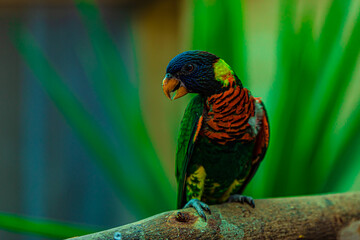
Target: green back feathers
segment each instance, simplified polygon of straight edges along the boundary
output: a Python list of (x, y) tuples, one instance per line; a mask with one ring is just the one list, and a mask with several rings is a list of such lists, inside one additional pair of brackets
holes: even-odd
[(185, 190), (184, 189), (186, 177), (186, 173), (187, 167), (193, 151), (194, 145), (196, 139), (194, 137), (199, 126), (198, 127), (199, 120), (203, 113), (204, 103), (203, 99), (200, 95), (196, 95), (190, 102), (187, 107), (184, 114), (180, 127), (180, 131), (178, 141), (175, 166), (176, 166), (176, 171), (175, 173), (178, 185), (177, 207), (181, 208), (183, 198)]

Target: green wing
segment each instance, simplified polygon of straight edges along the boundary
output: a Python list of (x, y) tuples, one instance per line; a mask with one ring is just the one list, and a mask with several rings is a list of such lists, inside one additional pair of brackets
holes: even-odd
[(180, 131), (177, 148), (175, 167), (176, 172), (175, 173), (178, 185), (177, 205), (178, 209), (183, 207), (183, 200), (185, 188), (185, 183), (187, 172), (186, 170), (192, 154), (196, 137), (197, 131), (201, 126), (201, 117), (203, 112), (204, 104), (203, 98), (199, 94), (191, 100), (186, 109), (180, 126)]

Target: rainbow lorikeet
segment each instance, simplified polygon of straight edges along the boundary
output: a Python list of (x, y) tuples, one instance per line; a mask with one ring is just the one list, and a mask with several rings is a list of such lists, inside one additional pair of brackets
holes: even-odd
[(265, 108), (260, 98), (254, 98), (241, 82), (229, 65), (222, 59), (213, 54), (203, 51), (188, 51), (180, 54), (171, 60), (166, 69), (166, 75), (163, 81), (163, 89), (166, 96), (170, 99), (176, 99), (188, 93), (198, 93), (187, 106), (181, 123), (176, 156), (176, 176), (178, 184), (178, 191), (177, 204), (178, 208), (194, 207), (202, 218), (207, 219), (204, 210), (211, 213), (208, 204), (215, 204), (230, 201), (245, 202), (255, 208), (254, 200), (248, 196), (240, 195), (254, 175), (265, 155), (269, 142), (269, 125)]

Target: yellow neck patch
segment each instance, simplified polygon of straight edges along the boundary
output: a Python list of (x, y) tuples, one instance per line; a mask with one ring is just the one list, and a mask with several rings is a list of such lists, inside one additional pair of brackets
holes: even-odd
[(230, 82), (235, 81), (234, 77), (234, 73), (231, 68), (224, 60), (220, 59), (218, 59), (218, 60), (214, 65), (214, 67), (215, 79), (222, 82), (223, 84), (223, 86), (228, 86)]

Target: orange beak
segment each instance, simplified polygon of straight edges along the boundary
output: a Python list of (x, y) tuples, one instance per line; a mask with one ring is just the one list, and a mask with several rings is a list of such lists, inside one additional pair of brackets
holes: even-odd
[[(171, 78), (167, 77), (165, 77), (162, 83), (163, 90), (165, 95), (171, 100), (174, 100), (183, 96), (187, 94), (188, 92), (188, 91), (185, 87), (181, 81), (176, 78), (172, 77)], [(171, 94), (172, 92), (174, 92), (176, 93), (171, 96)]]

